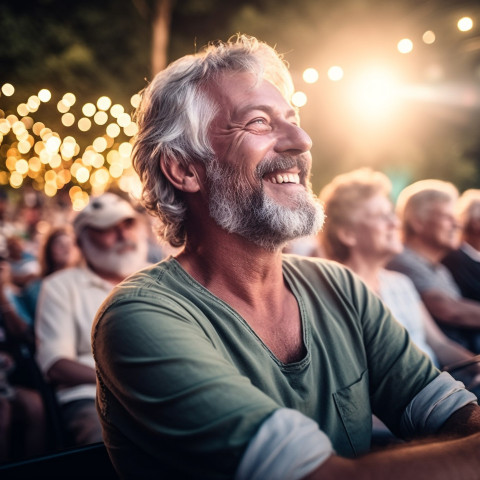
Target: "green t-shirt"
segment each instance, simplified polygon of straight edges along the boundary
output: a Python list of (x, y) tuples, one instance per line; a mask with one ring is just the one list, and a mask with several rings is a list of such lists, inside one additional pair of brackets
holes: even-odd
[(152, 478), (160, 472), (170, 472), (174, 478), (228, 478), (233, 475), (249, 441), (266, 418), (277, 409), (283, 407), (295, 409), (315, 420), (328, 436), (339, 455), (353, 457), (369, 450), (372, 412), (385, 422), (393, 432), (398, 433), (401, 414), (413, 397), (439, 373), (424, 354), (411, 343), (405, 329), (394, 320), (386, 308), (353, 273), (338, 264), (324, 260), (285, 255), (283, 262), (284, 277), (298, 301), (301, 316), (306, 356), (299, 362), (284, 364), (275, 357), (239, 314), (188, 275), (176, 260), (171, 258), (138, 273), (115, 289), (99, 311), (93, 330), (93, 345), (99, 379), (98, 404), (106, 444), (117, 467), (133, 478)]

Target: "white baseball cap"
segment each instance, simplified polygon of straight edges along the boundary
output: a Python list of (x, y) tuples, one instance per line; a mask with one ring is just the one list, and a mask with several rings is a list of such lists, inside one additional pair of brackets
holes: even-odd
[(83, 210), (78, 213), (73, 222), (73, 225), (77, 238), (86, 227), (91, 227), (99, 229), (107, 229), (124, 220), (136, 217), (136, 212), (130, 203), (121, 197), (111, 192), (107, 192), (99, 196), (91, 198), (89, 204)]

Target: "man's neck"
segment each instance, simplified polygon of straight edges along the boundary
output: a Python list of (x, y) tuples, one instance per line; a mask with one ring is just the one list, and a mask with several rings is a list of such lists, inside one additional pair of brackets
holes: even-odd
[(269, 290), (272, 295), (276, 288), (279, 293), (283, 284), (281, 250), (271, 252), (255, 245), (234, 234), (221, 233), (221, 238), (209, 238), (209, 242), (188, 242), (184, 250), (177, 256), (177, 260), (190, 275), (213, 293), (221, 298), (234, 296), (236, 300), (240, 300), (253, 305), (263, 295), (259, 293)]
[(408, 239), (405, 243), (405, 246), (409, 248), (428, 260), (432, 263), (435, 264), (439, 263), (442, 259), (448, 252), (448, 250), (444, 248), (440, 248), (424, 242), (420, 239), (415, 237), (415, 238)]

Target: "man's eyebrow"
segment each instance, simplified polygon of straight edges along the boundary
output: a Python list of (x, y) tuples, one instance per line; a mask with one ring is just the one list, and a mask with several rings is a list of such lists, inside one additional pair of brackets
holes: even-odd
[[(251, 111), (259, 110), (271, 115), (279, 111), (278, 109), (271, 106), (267, 104), (266, 105), (258, 104), (242, 104), (234, 109), (232, 117), (235, 118), (242, 116)], [(297, 113), (293, 108), (288, 108), (285, 112), (285, 117), (296, 117)]]

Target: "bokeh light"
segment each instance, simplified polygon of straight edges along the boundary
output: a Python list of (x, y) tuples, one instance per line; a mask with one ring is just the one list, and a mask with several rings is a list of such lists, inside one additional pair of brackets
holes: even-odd
[(400, 40), (397, 45), (397, 48), (400, 53), (405, 54), (412, 52), (413, 48), (413, 43), (410, 39), (406, 38)]
[(303, 80), (307, 83), (312, 84), (318, 81), (319, 77), (318, 71), (314, 68), (307, 68), (303, 73)]
[(424, 43), (430, 45), (434, 43), (436, 39), (436, 36), (434, 32), (430, 30), (427, 31), (423, 33), (422, 39)]
[(298, 91), (293, 94), (292, 98), (292, 102), (294, 106), (299, 107), (303, 107), (307, 102), (307, 96), (304, 92), (300, 91)]
[(329, 68), (327, 73), (328, 77), (330, 80), (335, 82), (339, 81), (343, 78), (344, 74), (343, 69), (339, 66), (333, 66)]
[(1, 88), (1, 92), (6, 96), (11, 96), (14, 94), (15, 90), (14, 86), (13, 85), (9, 83), (5, 83)]
[(473, 27), (473, 20), (469, 17), (463, 17), (458, 20), (457, 25), (458, 30), (464, 32), (470, 31)]

